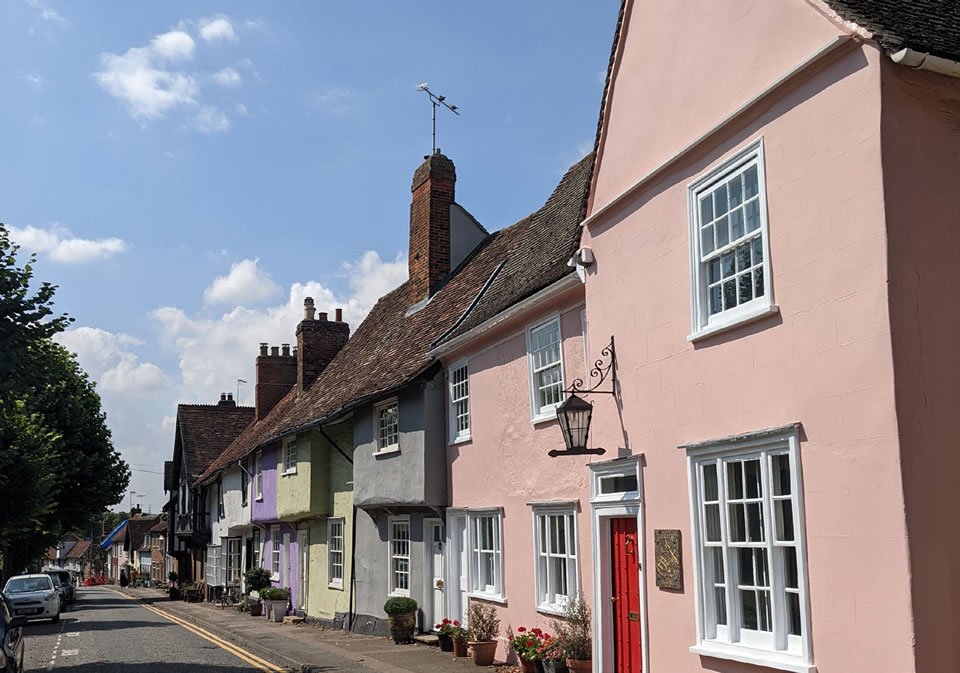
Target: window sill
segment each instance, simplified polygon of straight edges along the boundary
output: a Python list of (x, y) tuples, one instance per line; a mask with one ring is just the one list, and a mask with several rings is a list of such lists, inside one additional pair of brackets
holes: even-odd
[(328, 589), (343, 591), (344, 589), (342, 582), (330, 582), (332, 583), (328, 583)]
[(687, 336), (688, 341), (694, 343), (720, 333), (726, 332), (762, 319), (768, 316), (778, 314), (780, 309), (775, 303), (770, 305), (762, 306), (748, 312), (739, 314), (725, 321), (719, 321), (711, 325), (706, 326), (699, 330)]
[(468, 592), (467, 595), (470, 598), (496, 603), (502, 606), (507, 606), (507, 600), (505, 596), (480, 592)]
[(263, 502), (263, 497), (262, 495), (257, 497), (255, 499), (256, 502)]
[(403, 597), (405, 598), (410, 596), (410, 595), (409, 591), (402, 592), (400, 591), (396, 591), (396, 590), (389, 593), (387, 597)]
[(395, 454), (400, 452), (399, 445), (389, 447), (385, 448), (374, 451), (372, 455), (376, 457)]
[(556, 420), (556, 408), (552, 408), (549, 412), (541, 414), (532, 418), (530, 424), (537, 425), (545, 423)]
[(456, 437), (451, 439), (447, 444), (451, 446), (465, 443), (472, 441), (472, 436), (468, 434), (463, 436)]
[(547, 615), (561, 617), (564, 615), (564, 611), (561, 607), (542, 605), (536, 606), (536, 612)]
[(281, 476), (289, 476), (297, 474), (297, 469), (292, 469), (294, 470), (288, 470), (281, 473)]
[(799, 657), (728, 644), (720, 643), (705, 642), (698, 645), (690, 646), (688, 651), (698, 655), (741, 662), (796, 673), (816, 673), (817, 669), (813, 664), (804, 664)]

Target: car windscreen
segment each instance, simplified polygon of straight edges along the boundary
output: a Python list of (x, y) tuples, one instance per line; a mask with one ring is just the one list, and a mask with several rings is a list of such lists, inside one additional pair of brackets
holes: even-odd
[(21, 577), (17, 578), (11, 578), (8, 582), (3, 593), (10, 594), (43, 591), (49, 590), (53, 588), (52, 581), (49, 577)]
[(62, 583), (58, 575), (50, 575), (51, 580), (53, 581), (54, 585), (58, 587), (62, 586)]

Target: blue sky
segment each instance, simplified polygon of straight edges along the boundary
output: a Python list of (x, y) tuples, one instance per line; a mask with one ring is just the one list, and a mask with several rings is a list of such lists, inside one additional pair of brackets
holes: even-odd
[(158, 472), (171, 454), (177, 402), (213, 403), (242, 377), (241, 402), (252, 404), (256, 344), (291, 342), (304, 295), (314, 295), (320, 311), (341, 307), (356, 326), (378, 297), (405, 279), (411, 173), (430, 150), (430, 105), (415, 86), (424, 81), (461, 109), (461, 117), (439, 111), (437, 145), (457, 164), (457, 200), (491, 231), (509, 225), (541, 205), (567, 167), (592, 148), (603, 82), (619, 1), (565, 2), (259, 2), (69, 3), (64, 0), (1, 0), (0, 5), (1, 78), (5, 101), (0, 110), (5, 161), (0, 162), (0, 219), (26, 249), (38, 252), (37, 277), (58, 284), (57, 306), (77, 319), (62, 339), (97, 383), (117, 446), (135, 469), (131, 486), (155, 512), (164, 501)]

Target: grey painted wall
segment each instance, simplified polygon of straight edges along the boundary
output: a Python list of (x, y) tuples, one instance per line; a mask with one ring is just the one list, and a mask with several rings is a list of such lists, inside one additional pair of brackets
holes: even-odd
[(450, 269), (454, 270), (487, 235), (470, 215), (459, 204), (453, 203), (450, 208), (450, 219), (451, 229), (450, 234), (451, 256)]
[(423, 387), (414, 383), (398, 395), (399, 452), (375, 456), (375, 441), (374, 404), (367, 405), (357, 410), (354, 416), (354, 502), (359, 507), (382, 505), (446, 505), (445, 432), (444, 414), (446, 410), (443, 373), (441, 370)]
[[(357, 514), (356, 583), (356, 615), (354, 630), (363, 633), (373, 633), (379, 635), (388, 635), (386, 615), (383, 611), (383, 605), (390, 596), (390, 571), (389, 514), (382, 510), (359, 510)], [(432, 587), (425, 587), (425, 576), (426, 548), (424, 544), (424, 517), (436, 516), (417, 512), (395, 513), (410, 518), (410, 597), (417, 601), (418, 606), (422, 606), (425, 600), (431, 600), (433, 596), (424, 596), (425, 590), (432, 591)], [(424, 624), (422, 610), (418, 614), (418, 630), (428, 630), (433, 626)]]

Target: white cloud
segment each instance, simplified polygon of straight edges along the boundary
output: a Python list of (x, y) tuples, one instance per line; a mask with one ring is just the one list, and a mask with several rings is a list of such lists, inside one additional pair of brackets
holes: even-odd
[(46, 81), (44, 77), (39, 73), (33, 72), (35, 73), (25, 73), (23, 76), (24, 80), (32, 86), (38, 89), (42, 88)]
[(193, 76), (185, 72), (168, 70), (161, 65), (162, 61), (188, 60), (192, 57), (194, 41), (183, 31), (172, 31), (155, 37), (149, 46), (128, 49), (123, 55), (108, 53), (101, 54), (101, 70), (93, 74), (103, 91), (127, 104), (131, 117), (138, 120), (148, 120), (163, 117), (169, 110), (178, 106), (195, 104), (199, 91), (199, 86)]
[[(332, 319), (336, 307), (343, 308), (344, 319), (355, 330), (379, 297), (406, 280), (407, 264), (405, 255), (399, 252), (393, 261), (384, 262), (376, 252), (368, 251), (357, 261), (343, 265), (350, 291), (347, 297), (337, 297), (331, 289), (316, 281), (292, 284), (285, 302), (257, 309), (239, 305), (215, 318), (190, 317), (180, 308), (168, 306), (156, 309), (149, 314), (158, 327), (161, 341), (177, 353), (182, 381), (182, 400), (214, 400), (221, 391), (230, 390), (236, 378), (255, 382), (254, 367), (258, 344), (264, 341), (272, 344), (295, 343), (295, 329), (303, 315), (303, 299), (308, 296), (314, 298), (318, 311), (329, 313)], [(241, 389), (241, 403), (253, 403), (253, 385)]]
[(202, 106), (192, 120), (192, 127), (198, 131), (205, 133), (223, 132), (229, 129), (231, 125), (229, 118), (216, 106)]
[(264, 23), (259, 20), (248, 19), (243, 22), (243, 27), (250, 30), (262, 30), (264, 27)]
[(51, 261), (68, 264), (85, 263), (107, 258), (115, 254), (125, 251), (128, 247), (127, 243), (121, 239), (112, 237), (104, 239), (91, 240), (74, 237), (68, 228), (55, 224), (48, 231), (31, 225), (21, 228), (8, 225), (11, 238), (28, 250), (47, 255)]
[(179, 30), (175, 30), (156, 36), (151, 42), (150, 48), (153, 54), (160, 58), (174, 61), (181, 60), (192, 60), (195, 43), (193, 39), (186, 32)]
[(63, 24), (67, 24), (67, 19), (53, 9), (49, 7), (44, 3), (39, 0), (27, 0), (28, 4), (36, 9), (40, 11), (40, 18), (45, 21)]
[(218, 84), (222, 86), (232, 88), (240, 86), (242, 84), (242, 80), (241, 76), (237, 70), (231, 67), (227, 67), (213, 74), (212, 79)]
[(235, 106), (236, 113), (242, 116), (252, 118), (253, 116), (249, 111), (246, 105), (242, 103), (237, 103)]
[(349, 112), (353, 107), (354, 92), (350, 90), (339, 87), (333, 87), (321, 92), (315, 92), (308, 97), (308, 104), (315, 109), (333, 115), (340, 115)]
[(138, 363), (138, 356), (128, 349), (134, 346), (142, 346), (144, 342), (127, 334), (110, 332), (102, 329), (89, 327), (78, 327), (56, 335), (54, 339), (76, 355), (81, 366), (98, 384), (98, 388), (103, 392), (121, 395), (149, 396), (159, 394), (170, 388), (172, 380), (154, 363)]
[(236, 42), (238, 39), (229, 18), (224, 15), (220, 15), (213, 18), (208, 18), (200, 20), (200, 35), (205, 41), (210, 42), (223, 40)]
[(255, 259), (245, 259), (232, 265), (229, 273), (225, 276), (218, 276), (204, 292), (204, 301), (208, 304), (222, 304), (243, 305), (258, 304), (274, 297), (281, 292), (280, 286), (275, 283), (266, 272), (258, 267), (259, 258)]

